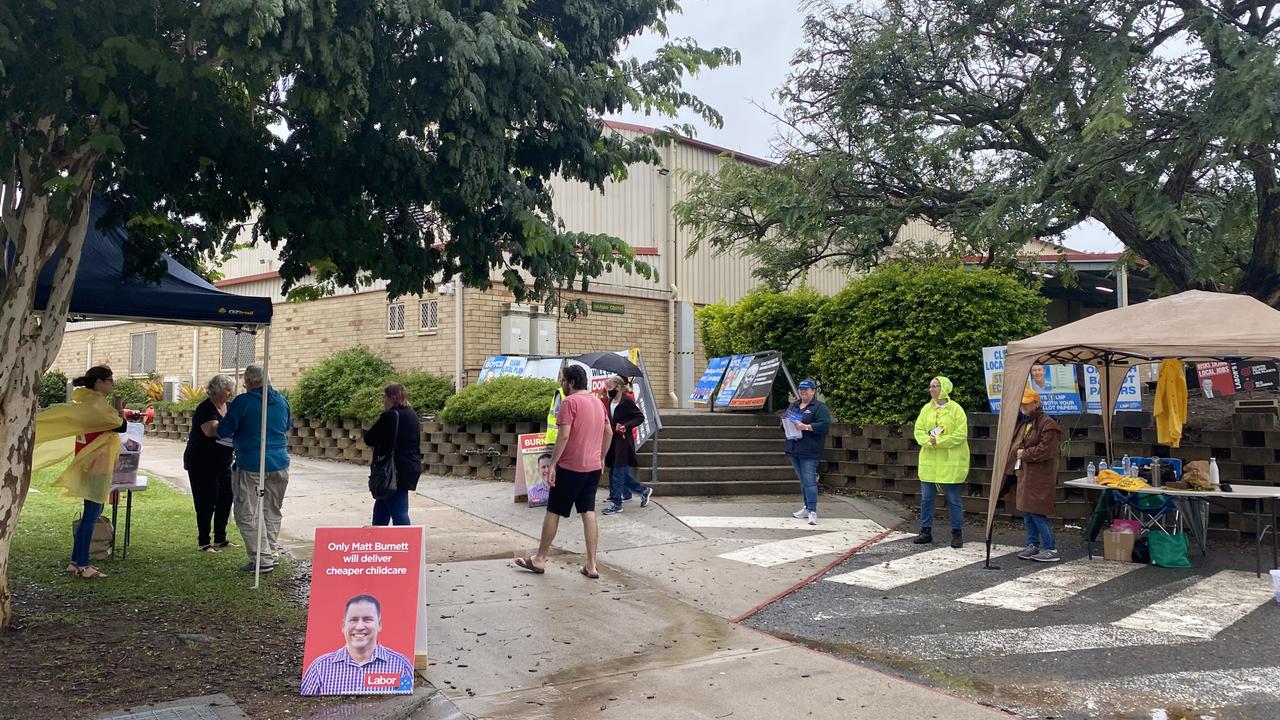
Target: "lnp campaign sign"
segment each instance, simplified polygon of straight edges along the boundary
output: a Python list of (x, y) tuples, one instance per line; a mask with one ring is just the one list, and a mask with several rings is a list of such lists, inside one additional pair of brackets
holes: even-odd
[[(1039, 393), (1044, 411), (1051, 415), (1078, 414), (1083, 412), (1084, 404), (1081, 398), (1074, 365), (1048, 365), (1038, 364), (1032, 366), (1028, 379), (1028, 387)], [(1004, 359), (1006, 346), (983, 347), (984, 375), (991, 412), (1000, 413), (1001, 399), (1005, 377)]]
[[(1140, 385), (1138, 381), (1138, 367), (1131, 367), (1125, 376), (1121, 386), (1115, 409), (1117, 411), (1141, 411), (1142, 407)], [(1101, 388), (1102, 380), (1098, 367), (1091, 365), (1084, 365), (1084, 372), (1086, 391), (1086, 408), (1089, 413), (1101, 414)]]
[(426, 650), (425, 604), (425, 529), (420, 526), (386, 526), (355, 528), (316, 528), (307, 629), (300, 694), (310, 695), (400, 694), (413, 692), (415, 650)]
[(690, 401), (699, 404), (705, 404), (710, 402), (712, 394), (724, 373), (729, 363), (729, 356), (709, 359), (707, 367), (690, 396)]
[(714, 407), (728, 407), (745, 373), (752, 363), (754, 357), (750, 355), (738, 355), (730, 358), (723, 381), (715, 398)]

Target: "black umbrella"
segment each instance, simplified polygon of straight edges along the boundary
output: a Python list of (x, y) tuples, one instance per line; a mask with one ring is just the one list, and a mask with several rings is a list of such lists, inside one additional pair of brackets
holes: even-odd
[(624, 357), (615, 353), (607, 352), (596, 352), (580, 355), (572, 359), (594, 369), (609, 372), (629, 378), (644, 375), (641, 369)]

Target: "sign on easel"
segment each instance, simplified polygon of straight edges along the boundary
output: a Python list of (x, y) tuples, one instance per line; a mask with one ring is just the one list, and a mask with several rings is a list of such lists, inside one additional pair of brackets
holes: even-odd
[(387, 526), (352, 528), (316, 528), (307, 629), (300, 694), (309, 695), (405, 694), (413, 691), (415, 666), (426, 667), (425, 571), (425, 528), (421, 526)]

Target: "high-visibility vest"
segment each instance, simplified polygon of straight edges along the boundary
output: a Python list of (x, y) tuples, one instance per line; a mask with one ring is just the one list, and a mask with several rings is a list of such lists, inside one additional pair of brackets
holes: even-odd
[(557, 419), (557, 415), (560, 404), (564, 398), (564, 394), (562, 389), (557, 389), (555, 395), (553, 395), (547, 416), (547, 427), (545, 435), (545, 445), (550, 446), (554, 445), (558, 436)]

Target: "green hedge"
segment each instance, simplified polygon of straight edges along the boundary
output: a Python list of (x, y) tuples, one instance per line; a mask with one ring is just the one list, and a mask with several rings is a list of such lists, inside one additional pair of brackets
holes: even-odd
[(451, 424), (483, 423), (544, 422), (553, 396), (559, 384), (551, 380), (507, 376), (464, 387), (460, 392), (448, 398), (440, 417), (443, 422)]
[(66, 402), (68, 377), (60, 371), (49, 371), (42, 376), (39, 387), (38, 402), (40, 407), (47, 407), (51, 405)]
[(123, 397), (127, 407), (136, 409), (140, 407), (145, 407), (151, 404), (150, 398), (147, 388), (138, 380), (131, 378), (123, 378), (115, 380), (112, 397)]
[(982, 348), (1028, 337), (1044, 330), (1047, 299), (1007, 274), (990, 270), (967, 270), (958, 265), (896, 263), (887, 265), (852, 283), (817, 314), (812, 327), (818, 344), (814, 359), (825, 382), (825, 397), (835, 416), (852, 423), (897, 423), (914, 418), (928, 398), (927, 385), (932, 376), (945, 375), (955, 383), (954, 399), (969, 411), (980, 409), (985, 402)]
[(391, 376), (382, 384), (365, 386), (353, 395), (342, 411), (342, 417), (352, 417), (371, 422), (379, 416), (383, 410), (384, 389), (386, 384), (397, 382), (404, 385), (410, 406), (420, 414), (438, 414), (444, 407), (447, 400), (454, 392), (452, 381), (429, 373), (421, 372), (414, 372)]
[(809, 288), (802, 288), (794, 291), (778, 293), (762, 289), (754, 291), (732, 306), (720, 304), (706, 306), (695, 312), (708, 358), (773, 350), (780, 351), (795, 380), (820, 375), (813, 358), (816, 348), (812, 325), (813, 317), (830, 303), (830, 299)]
[(363, 388), (374, 387), (381, 389), (396, 372), (388, 362), (374, 354), (367, 348), (359, 346), (335, 353), (304, 372), (289, 398), (293, 412), (298, 415), (313, 418), (332, 420), (342, 418), (347, 406)]

